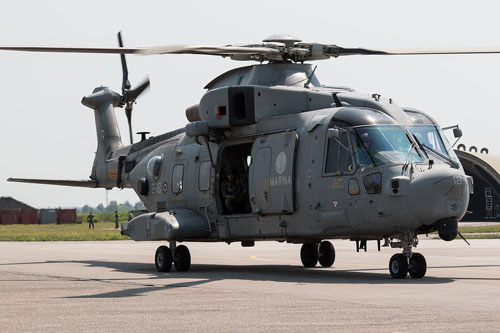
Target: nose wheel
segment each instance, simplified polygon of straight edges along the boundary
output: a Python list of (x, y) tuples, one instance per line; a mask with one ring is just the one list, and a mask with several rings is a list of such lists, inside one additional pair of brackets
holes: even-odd
[(391, 257), (389, 264), (389, 270), (392, 277), (396, 279), (401, 279), (406, 277), (408, 273), (413, 278), (423, 278), (425, 275), (427, 267), (426, 261), (424, 256), (419, 253), (413, 253), (409, 260), (404, 254), (396, 254)]
[(393, 278), (398, 279), (404, 278), (409, 274), (413, 278), (423, 278), (426, 272), (427, 266), (425, 258), (421, 253), (412, 253), (412, 247), (416, 247), (418, 243), (418, 239), (409, 235), (399, 242), (391, 242), (391, 247), (395, 248), (396, 247), (403, 248), (403, 254), (394, 254), (389, 261), (389, 268), (390, 274)]
[(408, 273), (408, 261), (406, 257), (402, 254), (394, 254), (391, 258), (389, 264), (389, 270), (392, 277), (396, 279), (401, 279), (406, 277)]
[(419, 253), (413, 253), (409, 260), (409, 273), (412, 278), (420, 278), (424, 277), (426, 272), (427, 266), (426, 261), (424, 256)]

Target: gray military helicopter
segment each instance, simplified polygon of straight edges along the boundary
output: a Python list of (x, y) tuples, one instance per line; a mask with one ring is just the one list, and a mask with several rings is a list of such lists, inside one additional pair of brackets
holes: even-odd
[[(300, 257), (304, 267), (331, 267), (335, 260), (335, 250), (329, 239), (349, 239), (356, 242), (356, 249), (367, 251), (367, 241), (376, 241), (379, 252), (382, 239), (385, 246), (402, 249), (402, 253), (394, 254), (388, 263), (392, 278), (423, 278), (427, 265), (424, 256), (411, 250), (418, 245), (418, 235), (437, 231), (443, 240), (450, 241), (458, 236), (458, 222), (465, 215), (474, 181), (467, 176), (440, 126), (432, 117), (417, 109), (403, 108), (379, 95), (361, 94), (349, 88), (321, 85), (315, 73), (316, 68), (306, 62), (352, 55), (406, 55), (500, 53), (500, 48), (459, 49), (377, 50), (302, 42), (291, 35), (273, 35), (259, 44), (220, 46), (192, 45), (124, 48), (119, 34), (119, 48), (1, 47), (0, 50), (47, 52), (112, 53), (121, 55), (123, 73), (122, 94), (100, 86), (81, 100), (84, 105), (94, 110), (98, 144), (90, 180), (53, 180), (12, 178), (8, 181), (99, 188), (133, 188), (149, 212), (121, 224), (121, 232), (137, 241), (166, 240), (170, 246), (160, 246), (155, 253), (156, 269), (161, 272), (169, 272), (173, 263), (177, 271), (188, 271), (192, 260), (188, 248), (177, 242), (241, 242), (241, 246), (253, 246), (255, 241), (266, 240), (302, 244)], [(149, 79), (132, 90), (124, 54), (192, 54), (215, 55), (242, 61), (256, 61), (260, 63), (231, 70), (213, 79), (198, 104), (187, 108), (186, 115), (189, 123), (183, 128), (147, 138), (147, 132), (141, 132), (141, 142), (133, 143), (131, 123), (132, 107), (138, 97), (149, 85)], [(126, 107), (131, 145), (123, 145), (115, 115), (115, 107)], [(454, 128), (455, 137), (461, 137), (461, 130)]]

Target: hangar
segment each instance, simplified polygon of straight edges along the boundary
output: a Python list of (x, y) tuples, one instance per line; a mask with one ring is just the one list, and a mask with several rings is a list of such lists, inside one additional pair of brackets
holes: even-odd
[(474, 181), (474, 192), (471, 196), (468, 211), (472, 213), (466, 215), (463, 220), (467, 221), (478, 220), (500, 220), (500, 156), (497, 156), (488, 154), (488, 149), (484, 148), (479, 152), (475, 146), (471, 146), (466, 152), (466, 145), (460, 144), (455, 151), (463, 166), (466, 174), (472, 176)]
[(0, 210), (24, 209), (36, 209), (26, 204), (11, 197), (0, 197)]

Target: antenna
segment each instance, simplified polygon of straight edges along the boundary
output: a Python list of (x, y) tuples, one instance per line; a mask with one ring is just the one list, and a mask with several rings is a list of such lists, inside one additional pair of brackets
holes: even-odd
[(317, 66), (315, 66), (313, 70), (309, 76), (308, 79), (304, 85), (304, 88), (309, 88), (309, 85), (314, 75), (315, 71), (317, 68)]

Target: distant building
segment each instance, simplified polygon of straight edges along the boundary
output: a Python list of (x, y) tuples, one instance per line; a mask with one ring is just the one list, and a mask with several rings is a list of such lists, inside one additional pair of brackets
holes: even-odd
[(30, 206), (11, 197), (0, 197), (0, 210), (21, 209), (34, 209), (36, 208)]
[(481, 153), (477, 153), (477, 148), (471, 146), (467, 152), (465, 145), (459, 145), (455, 151), (461, 162), (467, 175), (472, 176), (474, 181), (474, 192), (471, 196), (468, 211), (473, 212), (465, 216), (463, 220), (500, 220), (500, 156), (490, 155), (486, 148), (481, 149)]

